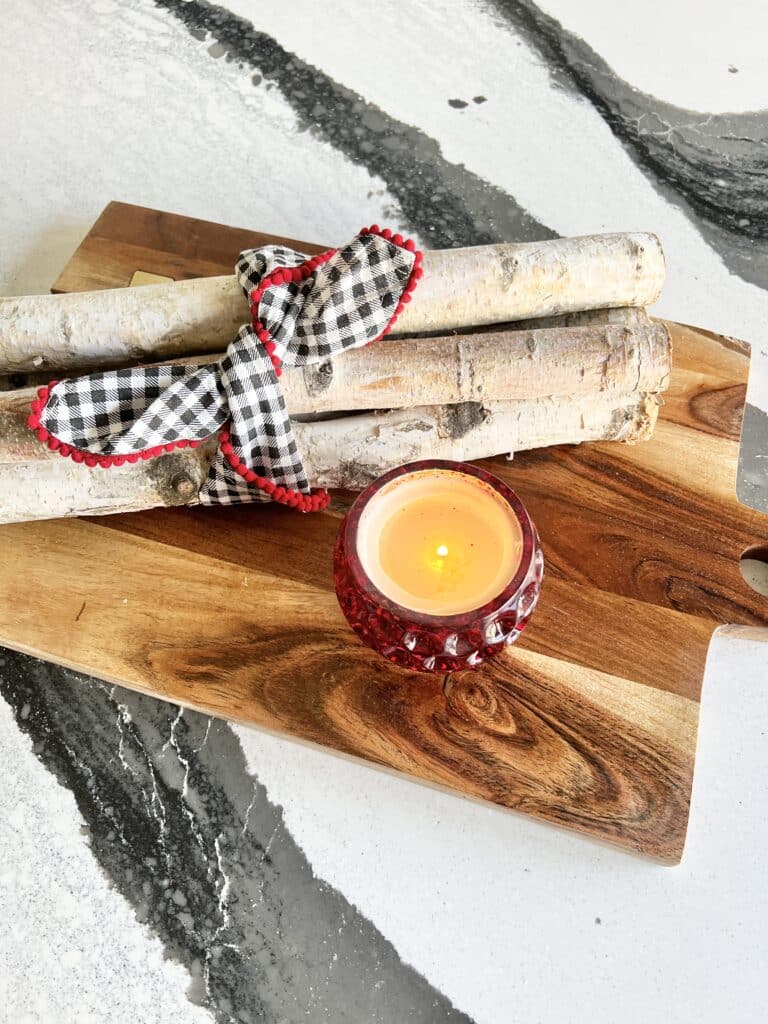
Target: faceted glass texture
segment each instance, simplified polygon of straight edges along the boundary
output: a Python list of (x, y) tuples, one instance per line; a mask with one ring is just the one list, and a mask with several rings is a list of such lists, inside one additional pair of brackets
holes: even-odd
[[(360, 494), (342, 523), (337, 536), (334, 552), (334, 576), (336, 592), (342, 611), (356, 634), (369, 646), (392, 662), (406, 669), (442, 673), (477, 667), (515, 641), (526, 626), (536, 606), (543, 576), (544, 562), (537, 531), (527, 511), (517, 495), (499, 479), (475, 466), (443, 460), (425, 460), (395, 469), (378, 479)], [(404, 475), (429, 469), (439, 469), (465, 473), (481, 480), (494, 489), (511, 507), (520, 525), (522, 534), (522, 556), (516, 575), (498, 596), (480, 608), (448, 616), (434, 616), (407, 609), (390, 600), (375, 587), (366, 574), (357, 553), (357, 528), (363, 511), (370, 500), (390, 481)]]

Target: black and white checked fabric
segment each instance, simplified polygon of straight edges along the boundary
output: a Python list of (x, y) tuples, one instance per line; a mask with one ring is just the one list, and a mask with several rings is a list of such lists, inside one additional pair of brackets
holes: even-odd
[[(287, 489), (307, 493), (310, 489), (272, 362), (252, 324), (244, 325), (220, 362), (202, 367), (180, 365), (116, 370), (60, 382), (52, 388), (39, 422), (58, 441), (97, 456), (127, 456), (181, 441), (201, 441), (228, 425), (234, 456), (256, 473)], [(253, 315), (269, 332), (276, 344), (276, 355), (284, 364), (296, 366), (320, 362), (349, 348), (364, 346), (382, 333), (392, 319), (414, 268), (414, 253), (375, 234), (363, 234), (340, 249), (302, 281), (268, 286)], [(265, 500), (265, 494), (243, 480), (219, 447), (199, 497), (204, 504), (227, 504)], [(241, 253), (235, 272), (247, 296), (277, 268), (295, 268), (306, 262), (307, 256), (285, 247), (269, 246)]]
[(62, 442), (97, 455), (128, 455), (183, 439), (202, 440), (216, 432), (227, 419), (226, 401), (220, 390), (215, 366), (166, 366), (115, 370), (61, 382), (53, 388), (41, 417), (41, 424)]

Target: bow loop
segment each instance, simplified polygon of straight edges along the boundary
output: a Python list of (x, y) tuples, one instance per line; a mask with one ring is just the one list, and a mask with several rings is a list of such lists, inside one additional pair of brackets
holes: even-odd
[(280, 245), (242, 252), (237, 269), (241, 285), (253, 304), (254, 320), (267, 331), (281, 360), (294, 366), (320, 362), (347, 349), (368, 344), (384, 332), (395, 315), (398, 303), (407, 286), (417, 258), (415, 253), (376, 234), (359, 235), (343, 248), (310, 258)]

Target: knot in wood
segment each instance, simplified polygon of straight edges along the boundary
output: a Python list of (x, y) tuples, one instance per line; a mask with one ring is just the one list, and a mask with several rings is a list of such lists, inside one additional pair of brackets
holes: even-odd
[(197, 492), (197, 486), (194, 480), (186, 473), (179, 473), (172, 478), (171, 482), (171, 486), (178, 496), (186, 499), (191, 497)]
[(308, 395), (315, 397), (329, 389), (333, 381), (334, 373), (332, 361), (328, 360), (319, 364), (307, 364), (303, 369), (304, 384)]
[(471, 724), (496, 735), (513, 736), (518, 732), (518, 726), (508, 704), (495, 686), (479, 677), (464, 676), (459, 678), (452, 677), (445, 689), (447, 704), (452, 713)]

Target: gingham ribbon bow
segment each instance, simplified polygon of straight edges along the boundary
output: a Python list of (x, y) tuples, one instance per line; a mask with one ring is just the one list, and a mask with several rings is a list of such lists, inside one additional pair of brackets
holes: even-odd
[(120, 369), (57, 382), (39, 391), (28, 424), (50, 448), (88, 466), (115, 467), (177, 448), (194, 447), (218, 431), (219, 444), (199, 497), (202, 504), (230, 504), (271, 499), (308, 511), (324, 507), (329, 499), (325, 491), (311, 491), (278, 382), (282, 363), (296, 366), (318, 363), (350, 348), (363, 346), (387, 334), (421, 275), (421, 256), (412, 242), (375, 226), (364, 230), (347, 245), (311, 258), (285, 246), (268, 246), (241, 253), (236, 269), (238, 280), (251, 302), (253, 323), (244, 325), (220, 362), (203, 366), (176, 365)]

